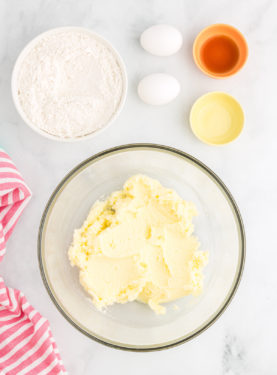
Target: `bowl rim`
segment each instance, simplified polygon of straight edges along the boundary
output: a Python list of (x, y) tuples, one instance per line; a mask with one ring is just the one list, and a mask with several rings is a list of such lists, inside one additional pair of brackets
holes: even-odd
[[(223, 182), (212, 170), (199, 160), (187, 153), (175, 148), (163, 145), (150, 143), (132, 143), (110, 148), (96, 154), (86, 159), (68, 172), (52, 193), (44, 209), (40, 222), (37, 243), (37, 250), (38, 260), (41, 276), (45, 287), (53, 303), (66, 320), (83, 334), (97, 342), (116, 349), (139, 352), (156, 351), (174, 347), (184, 343), (198, 336), (216, 322), (229, 305), (237, 290), (242, 277), (245, 261), (246, 246), (245, 229), (239, 209), (231, 193)], [(187, 335), (168, 342), (156, 345), (128, 345), (112, 341), (108, 339), (90, 333), (75, 322), (56, 299), (47, 280), (46, 273), (44, 268), (42, 252), (42, 240), (47, 219), (52, 207), (62, 190), (73, 177), (83, 170), (86, 166), (94, 163), (102, 159), (111, 154), (128, 150), (135, 150), (155, 150), (169, 153), (187, 160), (199, 168), (205, 173), (209, 175), (225, 195), (232, 210), (237, 223), (240, 245), (240, 250), (236, 273), (233, 282), (225, 299), (219, 309), (205, 322), (199, 328)]]
[[(66, 142), (70, 143), (90, 139), (106, 129), (113, 123), (121, 112), (126, 101), (128, 85), (128, 80), (126, 66), (119, 52), (108, 40), (101, 35), (86, 27), (70, 26), (63, 27), (58, 27), (49, 29), (39, 34), (28, 42), (18, 55), (13, 67), (11, 79), (11, 90), (13, 102), (16, 109), (23, 122), (36, 132), (46, 138), (60, 142)], [(18, 98), (17, 89), (17, 78), (21, 65), (29, 51), (43, 38), (48, 35), (61, 32), (63, 31), (77, 31), (86, 33), (93, 36), (101, 42), (111, 51), (119, 65), (121, 71), (123, 84), (121, 97), (118, 106), (107, 123), (101, 127), (92, 132), (82, 136), (69, 138), (63, 138), (46, 132), (31, 122), (23, 110)]]

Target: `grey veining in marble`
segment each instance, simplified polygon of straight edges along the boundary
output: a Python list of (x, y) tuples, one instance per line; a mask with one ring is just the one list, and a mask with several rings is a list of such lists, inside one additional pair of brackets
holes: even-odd
[(231, 334), (226, 334), (224, 342), (224, 346), (223, 357), (222, 361), (223, 373), (230, 374), (240, 374), (245, 373), (245, 351), (241, 344), (236, 336), (232, 336)]
[[(0, 0), (0, 143), (12, 157), (34, 193), (33, 198), (8, 243), (8, 252), (0, 267), (0, 271), (8, 285), (22, 289), (31, 303), (48, 318), (69, 374), (76, 375), (105, 374), (137, 375), (142, 373), (146, 375), (204, 374), (211, 375), (277, 375), (276, 345), (277, 327), (276, 321), (277, 311), (277, 238), (276, 234), (277, 186), (277, 113), (276, 96), (277, 74), (277, 1), (242, 0), (71, 0)], [(39, 221), (46, 202), (54, 187), (71, 168), (88, 156), (109, 147), (129, 142), (153, 142), (175, 146), (202, 160), (220, 176), (232, 192), (242, 212), (247, 233), (247, 258), (243, 279), (235, 298), (222, 317), (202, 335), (184, 345), (163, 352), (147, 353), (132, 353), (113, 350), (92, 341), (71, 327), (54, 307), (43, 286), (39, 272), (36, 251), (36, 240)], [(29, 40), (47, 29), (67, 25), (88, 27), (103, 35), (119, 50), (127, 66), (129, 85), (128, 97), (122, 113), (113, 125), (94, 139), (73, 145), (57, 143), (43, 138), (28, 128), (17, 115), (11, 99), (10, 82), (13, 64), (20, 51)], [(191, 50), (194, 37), (205, 26), (218, 22), (230, 23), (239, 28), (248, 40), (250, 52), (247, 64), (236, 76), (223, 80), (214, 80), (202, 74), (194, 65)], [(234, 95), (241, 103), (245, 111), (245, 128), (239, 139), (233, 143), (220, 148), (207, 146), (196, 140), (189, 129), (188, 114), (193, 101), (202, 94), (215, 90), (222, 90)], [(182, 85), (181, 95), (169, 105), (154, 109), (140, 102), (136, 94), (136, 85), (142, 76), (155, 72), (165, 72), (175, 75)], [(140, 48), (138, 40), (140, 33), (147, 27), (160, 22), (175, 25), (184, 34), (184, 45), (176, 55), (166, 58), (158, 58), (148, 54)]]

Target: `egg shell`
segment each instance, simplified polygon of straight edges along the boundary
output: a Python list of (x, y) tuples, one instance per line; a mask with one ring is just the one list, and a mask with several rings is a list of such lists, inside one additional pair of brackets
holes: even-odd
[(140, 41), (141, 45), (145, 50), (151, 54), (158, 56), (169, 56), (174, 54), (181, 48), (183, 41), (182, 35), (179, 30), (172, 26), (164, 24), (158, 24), (160, 25), (155, 25), (147, 29), (141, 34)]
[(145, 77), (139, 82), (138, 89), (138, 94), (142, 101), (147, 104), (154, 105), (163, 105), (168, 103), (175, 99), (178, 95), (180, 91), (180, 85), (178, 81), (174, 77), (170, 75), (161, 73), (152, 74)]

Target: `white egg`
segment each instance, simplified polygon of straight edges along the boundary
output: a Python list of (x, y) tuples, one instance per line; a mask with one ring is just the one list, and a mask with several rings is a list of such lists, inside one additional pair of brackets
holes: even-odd
[(142, 47), (148, 52), (154, 55), (159, 56), (169, 56), (174, 54), (181, 48), (183, 41), (182, 35), (179, 30), (172, 26), (163, 24), (158, 24), (160, 25), (155, 25), (147, 29), (141, 34), (140, 41)]
[(138, 89), (138, 94), (142, 101), (148, 104), (153, 105), (162, 105), (166, 104), (170, 102), (177, 97), (180, 91), (180, 85), (178, 81), (172, 76), (167, 74), (160, 73), (156, 74), (152, 74), (145, 77), (139, 82)]

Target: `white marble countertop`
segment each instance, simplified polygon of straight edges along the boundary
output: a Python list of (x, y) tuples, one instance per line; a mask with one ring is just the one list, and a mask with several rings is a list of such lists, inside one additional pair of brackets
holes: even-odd
[[(6, 256), (0, 267), (0, 272), (9, 286), (20, 288), (35, 307), (50, 320), (52, 330), (69, 374), (80, 375), (117, 373), (122, 375), (137, 374), (154, 375), (180, 374), (235, 375), (241, 374), (258, 375), (277, 375), (276, 355), (277, 277), (276, 225), (275, 212), (277, 205), (276, 139), (277, 135), (276, 91), (277, 73), (277, 1), (243, 0), (239, 1), (197, 0), (192, 1), (178, 0), (77, 0), (5, 0), (0, 2), (0, 77), (1, 135), (0, 142), (16, 163), (33, 192), (33, 198), (18, 224), (9, 242)], [(45, 204), (51, 192), (64, 175), (79, 162), (95, 153), (112, 146), (132, 142), (151, 142), (174, 146), (191, 154), (205, 163), (219, 175), (232, 192), (240, 208), (246, 229), (247, 241), (247, 255), (245, 269), (240, 287), (232, 303), (216, 323), (197, 338), (183, 345), (163, 352), (145, 353), (123, 352), (106, 347), (91, 340), (73, 328), (54, 307), (43, 285), (38, 267), (36, 242), (39, 222)], [(120, 116), (110, 128), (93, 139), (81, 143), (63, 144), (45, 139), (28, 128), (18, 116), (11, 98), (10, 83), (12, 68), (18, 54), (27, 42), (38, 34), (50, 28), (67, 25), (88, 27), (98, 32), (111, 41), (121, 54), (126, 64), (129, 78), (129, 90), (126, 104)], [(202, 28), (216, 22), (230, 23), (239, 28), (248, 40), (250, 52), (249, 59), (244, 69), (233, 77), (218, 81), (203, 75), (194, 65), (191, 54), (193, 39)], [(236, 142), (219, 148), (204, 145), (193, 136), (189, 128), (188, 115), (191, 105), (197, 97), (212, 90), (223, 90), (235, 96), (243, 106), (246, 118), (244, 131)], [(182, 86), (181, 95), (168, 106), (157, 108), (144, 105), (136, 96), (136, 86), (140, 78), (152, 72), (166, 72), (174, 74)], [(182, 50), (174, 56), (167, 58), (152, 57), (140, 48), (137, 38), (145, 28), (156, 23), (167, 23), (177, 26), (184, 34), (184, 44)]]

